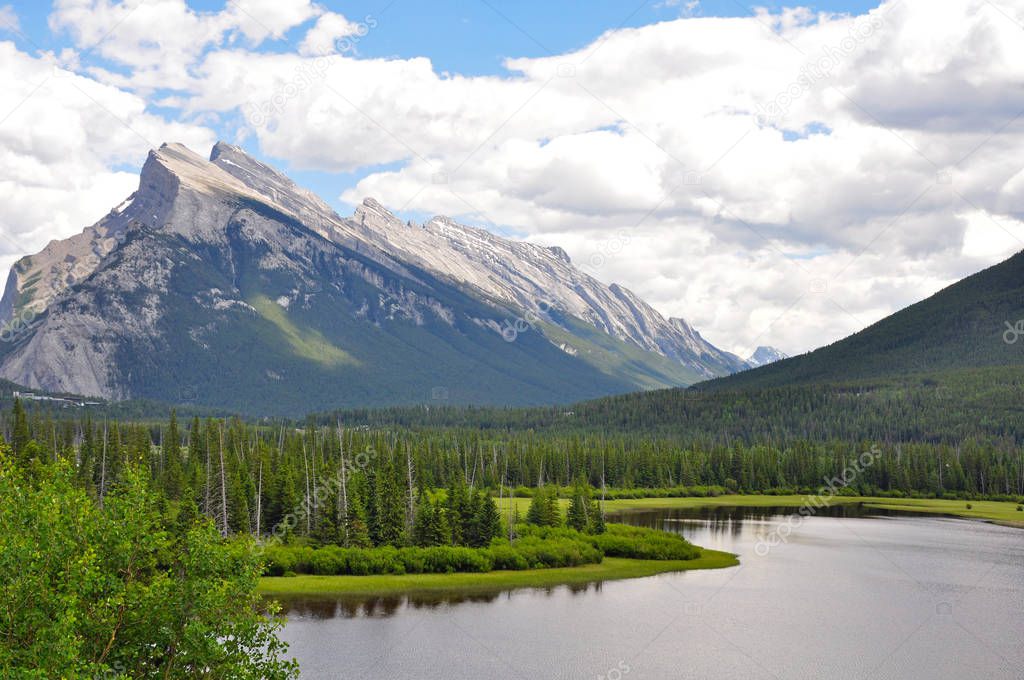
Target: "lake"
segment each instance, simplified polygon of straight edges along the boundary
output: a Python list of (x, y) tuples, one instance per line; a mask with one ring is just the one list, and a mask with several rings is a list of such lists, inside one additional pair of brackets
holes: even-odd
[(871, 678), (1024, 678), (1024, 531), (974, 521), (872, 512), (853, 506), (823, 510), (816, 516), (796, 519), (794, 509), (746, 508), (646, 511), (618, 515), (614, 520), (680, 532), (698, 545), (740, 554), (741, 566), (730, 569), (679, 573), (581, 586), (497, 592), (469, 597), (452, 596), (285, 600), (289, 621), (283, 633), (306, 678), (412, 679), (589, 678), (608, 680), (671, 678)]

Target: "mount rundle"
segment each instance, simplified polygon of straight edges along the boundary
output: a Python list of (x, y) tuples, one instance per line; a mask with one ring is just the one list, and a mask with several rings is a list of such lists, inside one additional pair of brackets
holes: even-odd
[(349, 218), (341, 217), (322, 200), (235, 146), (218, 142), (208, 161), (180, 144), (166, 144), (149, 154), (136, 192), (97, 223), (13, 265), (0, 308), (9, 341), (0, 346), (0, 376), (30, 388), (112, 398), (150, 398), (266, 414), (293, 414), (336, 407), (420, 403), (534, 404), (564, 402), (620, 392), (686, 384), (748, 368), (751, 364), (708, 343), (681, 318), (667, 319), (626, 288), (603, 284), (575, 267), (563, 250), (508, 239), (437, 216), (421, 225), (402, 221), (373, 199), (366, 199)]

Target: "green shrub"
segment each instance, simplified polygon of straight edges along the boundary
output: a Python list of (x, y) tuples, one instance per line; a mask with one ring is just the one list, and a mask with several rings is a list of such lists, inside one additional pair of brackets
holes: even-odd
[(591, 541), (608, 556), (655, 560), (690, 560), (700, 557), (700, 549), (692, 545), (681, 536), (672, 533), (618, 524), (609, 524), (606, 533), (589, 537)]
[(524, 570), (531, 567), (524, 555), (516, 550), (511, 545), (507, 544), (501, 545), (495, 545), (488, 549), (494, 569), (499, 570)]
[(644, 528), (611, 524), (603, 534), (585, 534), (569, 528), (528, 525), (518, 526), (519, 538), (511, 544), (505, 539), (495, 539), (487, 549), (448, 546), (414, 547), (345, 548), (330, 545), (315, 549), (304, 545), (271, 546), (264, 550), (264, 574), (272, 576), (303, 574), (330, 575), (357, 575), (488, 572), (495, 569), (510, 570), (569, 567), (600, 563), (605, 555), (650, 560), (689, 560), (700, 556), (700, 550), (678, 535)]

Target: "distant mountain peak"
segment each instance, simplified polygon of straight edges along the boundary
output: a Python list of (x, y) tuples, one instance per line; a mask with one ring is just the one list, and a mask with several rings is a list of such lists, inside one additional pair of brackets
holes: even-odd
[(777, 361), (788, 358), (788, 355), (773, 347), (761, 345), (757, 347), (747, 360), (747, 363), (756, 368)]

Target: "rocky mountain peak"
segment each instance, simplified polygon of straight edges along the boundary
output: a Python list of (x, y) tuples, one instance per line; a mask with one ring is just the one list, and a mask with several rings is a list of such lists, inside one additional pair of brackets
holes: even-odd
[(753, 367), (758, 367), (784, 359), (789, 358), (788, 355), (773, 347), (769, 346), (758, 346), (746, 361)]
[[(150, 153), (142, 170), (138, 190), (101, 220), (74, 237), (49, 244), (43, 251), (18, 262), (12, 272), (0, 309), (4, 319), (26, 305), (40, 313), (62, 296), (88, 296), (78, 285), (111, 265), (108, 279), (129, 286), (144, 273), (153, 275), (154, 310), (169, 291), (163, 266), (178, 256), (155, 257), (152, 244), (166, 243), (165, 234), (180, 237), (186, 250), (193, 244), (207, 246), (194, 253), (223, 253), (232, 268), (228, 283), (210, 288), (209, 297), (188, 301), (213, 314), (236, 308), (260, 313), (255, 303), (225, 295), (236, 286), (236, 266), (276, 272), (268, 281), (297, 276), (297, 285), (268, 297), (286, 311), (291, 304), (315, 305), (315, 295), (297, 296), (295, 290), (342, 291), (354, 293), (366, 284), (383, 289), (373, 300), (390, 306), (374, 322), (401, 316), (422, 320), (440, 310), (446, 326), (453, 324), (452, 308), (480, 304), (469, 318), (473, 327), (496, 333), (505, 347), (502, 323), (535, 312), (554, 336), (546, 338), (558, 351), (601, 366), (619, 363), (617, 351), (632, 357), (626, 369), (630, 384), (651, 387), (681, 384), (746, 368), (748, 363), (709, 344), (682, 319), (666, 319), (640, 297), (619, 284), (606, 285), (575, 266), (565, 249), (510, 238), (439, 215), (420, 225), (405, 222), (375, 198), (365, 198), (350, 217), (340, 217), (324, 200), (237, 146), (219, 141), (206, 158), (179, 144), (165, 144)], [(133, 259), (108, 257), (126, 241), (117, 237), (131, 229), (141, 229), (140, 239), (150, 239), (148, 249), (134, 246)], [(410, 286), (424, 291), (434, 287), (459, 303), (411, 302), (406, 292)], [(25, 351), (21, 364), (8, 360), (10, 375), (25, 376), (31, 352)], [(355, 301), (355, 319), (364, 320), (372, 305), (369, 297)], [(338, 288), (331, 277), (357, 275), (362, 284)], [(334, 270), (323, 282), (321, 268), (340, 262), (349, 268), (343, 276)], [(74, 332), (70, 325), (43, 335), (58, 339)], [(260, 258), (250, 262), (247, 247), (259, 241)], [(339, 246), (359, 255), (352, 259), (333, 250)], [(533, 340), (546, 336), (539, 326), (530, 328)], [(244, 239), (229, 227), (245, 224)], [(180, 260), (180, 267), (195, 266), (192, 259)], [(306, 351), (312, 343), (303, 341), (297, 351)], [(134, 312), (127, 307), (119, 312), (130, 318)], [(387, 281), (401, 281), (393, 291)]]
[(678, 317), (669, 317), (667, 321), (670, 325), (678, 330), (695, 334), (699, 337), (699, 333), (695, 330), (692, 327), (685, 319)]
[(549, 246), (548, 249), (557, 259), (566, 264), (571, 264), (572, 260), (566, 251), (562, 248), (558, 246)]
[(232, 176), (256, 193), (273, 201), (279, 207), (323, 233), (329, 231), (328, 223), (341, 219), (330, 206), (314, 193), (297, 185), (287, 176), (268, 165), (256, 159), (237, 146), (219, 140), (213, 148), (210, 155), (210, 162), (226, 173)]
[(398, 228), (404, 228), (406, 224), (377, 200), (367, 196), (355, 210), (352, 219), (359, 224), (368, 228), (385, 232)]
[(182, 186), (207, 193), (251, 193), (243, 183), (182, 144), (176, 143), (165, 143), (159, 149), (151, 151), (143, 168), (140, 179), (140, 188), (150, 180), (161, 183), (168, 179), (168, 175)]

